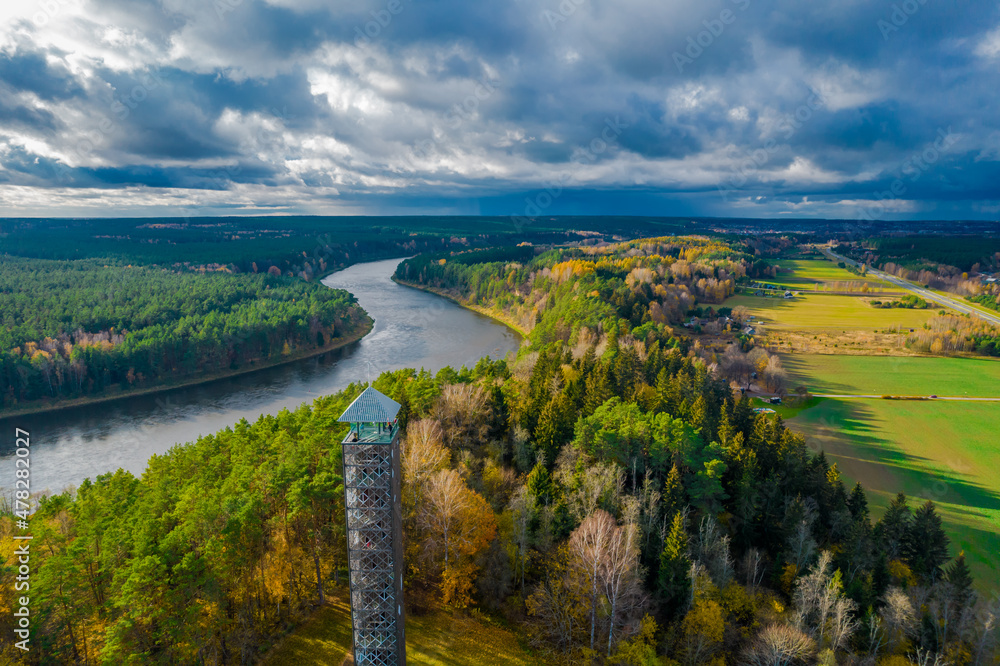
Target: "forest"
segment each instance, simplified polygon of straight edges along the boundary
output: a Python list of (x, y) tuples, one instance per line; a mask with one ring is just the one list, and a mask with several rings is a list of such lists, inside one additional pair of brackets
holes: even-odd
[(879, 263), (895, 262), (910, 270), (918, 271), (931, 265), (939, 264), (956, 267), (961, 272), (976, 272), (980, 269), (1000, 268), (1000, 239), (977, 236), (932, 237), (924, 236), (884, 237), (868, 239), (862, 244), (879, 257)]
[(267, 274), (233, 275), (224, 272), (200, 274), (93, 260), (62, 261), (7, 257), (0, 265), (0, 409), (28, 405), (34, 401), (105, 395), (109, 389), (123, 390), (155, 386), (162, 382), (211, 376), (311, 350), (323, 349), (343, 338), (360, 333), (368, 319), (350, 294), (291, 278)]
[[(421, 256), (399, 267), (402, 279), (468, 289), (480, 301), (491, 299), (530, 325), (529, 343), (516, 358), (431, 374), (407, 369), (379, 376), (374, 386), (403, 404), (403, 502), (407, 613), (439, 608), (490, 614), (528, 636), (540, 662), (575, 664), (993, 664), (998, 658), (997, 610), (978, 594), (963, 555), (950, 546), (934, 504), (898, 496), (881, 519), (873, 520), (863, 487), (846, 488), (837, 469), (774, 415), (758, 413), (716, 369), (745, 350), (746, 341), (723, 353), (677, 336), (668, 323), (685, 315), (693, 294), (714, 298), (753, 260), (718, 242), (664, 238), (597, 248), (566, 249), (478, 264)], [(355, 385), (292, 411), (241, 423), (153, 458), (141, 479), (121, 471), (83, 483), (75, 492), (44, 498), (32, 519), (32, 604), (41, 630), (29, 664), (250, 664), (288, 630), (300, 624), (343, 578), (346, 561), (339, 414), (364, 387)], [(9, 511), (0, 521), (3, 558), (0, 636), (11, 636), (13, 523)]]

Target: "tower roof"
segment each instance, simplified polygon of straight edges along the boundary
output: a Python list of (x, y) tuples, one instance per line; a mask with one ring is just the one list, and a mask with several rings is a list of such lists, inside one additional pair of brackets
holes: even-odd
[(402, 405), (369, 386), (351, 404), (338, 420), (340, 422), (367, 423), (375, 423), (393, 421)]

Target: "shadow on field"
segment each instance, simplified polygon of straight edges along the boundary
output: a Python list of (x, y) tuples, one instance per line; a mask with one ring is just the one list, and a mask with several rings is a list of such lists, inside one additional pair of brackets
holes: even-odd
[(847, 384), (836, 383), (825, 379), (821, 381), (812, 375), (811, 370), (807, 363), (795, 354), (781, 354), (780, 358), (783, 366), (789, 375), (791, 386), (805, 385), (811, 393), (824, 393), (848, 395), (857, 393), (857, 387)]
[(809, 431), (805, 438), (811, 449), (825, 451), (847, 477), (860, 481), (865, 488), (877, 492), (894, 494), (901, 491), (914, 500), (929, 500), (964, 506), (974, 510), (964, 511), (956, 506), (954, 514), (968, 513), (967, 520), (990, 518), (975, 509), (1000, 512), (1000, 494), (978, 484), (967, 481), (961, 473), (934, 469), (935, 461), (904, 451), (893, 443), (875, 434), (877, 430), (874, 424), (878, 417), (861, 402), (826, 399), (791, 421), (790, 426)]

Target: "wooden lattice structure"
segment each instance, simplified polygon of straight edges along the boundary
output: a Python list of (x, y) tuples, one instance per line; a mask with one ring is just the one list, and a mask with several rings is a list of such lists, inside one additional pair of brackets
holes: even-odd
[(351, 423), (351, 428), (343, 443), (345, 504), (355, 662), (356, 666), (400, 666), (405, 664), (405, 641), (402, 578), (403, 571), (400, 478), (400, 455), (398, 429), (395, 421), (400, 405), (369, 386), (338, 420)]

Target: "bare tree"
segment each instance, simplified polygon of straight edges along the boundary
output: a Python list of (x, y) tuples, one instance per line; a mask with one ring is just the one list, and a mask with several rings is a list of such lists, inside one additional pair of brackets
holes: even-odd
[(942, 656), (939, 654), (917, 648), (915, 655), (910, 656), (911, 663), (915, 664), (917, 666), (949, 666), (950, 662), (944, 660)]
[(488, 431), (489, 415), (489, 407), (485, 393), (480, 386), (472, 384), (452, 384), (444, 387), (434, 407), (433, 414), (442, 424), (446, 442), (450, 448), (468, 448), (482, 443)]
[(642, 590), (642, 576), (639, 563), (638, 530), (634, 522), (619, 526), (610, 514), (602, 510), (597, 510), (585, 519), (569, 538), (569, 570), (580, 581), (579, 585), (589, 606), (590, 644), (592, 650), (596, 640), (599, 612), (603, 610), (608, 614), (608, 655), (613, 648), (616, 628), (643, 611), (648, 601)]
[[(786, 504), (786, 520), (790, 522), (791, 532), (786, 540), (786, 549), (790, 562), (794, 564), (798, 571), (802, 571), (815, 555), (818, 546), (812, 534), (812, 526), (817, 517), (817, 513), (814, 502), (809, 497), (805, 500), (798, 498)], [(791, 519), (793, 515), (796, 519), (793, 523)]]
[(974, 642), (976, 650), (976, 660), (973, 662), (977, 664), (984, 663), (989, 663), (990, 655), (992, 651), (994, 660), (997, 656), (995, 651), (1000, 638), (1000, 632), (998, 632), (998, 625), (994, 607), (993, 609), (984, 610), (980, 615), (977, 629), (978, 637)]
[(764, 565), (764, 554), (759, 550), (755, 548), (750, 548), (744, 556), (743, 565), (746, 576), (745, 586), (753, 593), (760, 586), (766, 573), (766, 568)]
[(730, 537), (724, 534), (715, 518), (706, 516), (702, 519), (697, 533), (691, 541), (691, 558), (702, 565), (716, 586), (722, 588), (731, 580), (733, 573), (733, 562), (730, 552)]
[(917, 626), (917, 614), (909, 597), (899, 587), (891, 587), (886, 593), (883, 598), (884, 605), (880, 614), (886, 633), (887, 648), (890, 654), (896, 652), (907, 640)]
[(617, 510), (624, 490), (625, 476), (624, 470), (614, 462), (586, 465), (580, 477), (575, 480), (567, 475), (560, 475), (560, 479), (566, 488), (573, 488), (567, 494), (567, 501), (570, 514), (578, 521), (582, 521), (599, 509)]
[(783, 394), (788, 380), (787, 372), (783, 369), (779, 356), (770, 356), (768, 359), (761, 375), (764, 382), (768, 389), (773, 392), (779, 394)]
[(599, 510), (591, 514), (570, 536), (569, 544), (571, 556), (570, 568), (581, 576), (585, 582), (586, 596), (590, 603), (590, 648), (593, 649), (595, 643), (598, 606), (600, 602), (604, 568), (610, 546), (611, 535), (617, 526), (613, 517), (605, 511)]
[(724, 351), (721, 361), (721, 366), (725, 376), (737, 382), (741, 385), (749, 387), (749, 383), (751, 379), (751, 375), (754, 371), (754, 367), (747, 355), (742, 352), (737, 344), (732, 344)]
[(649, 551), (650, 547), (650, 541), (654, 534), (658, 534), (660, 525), (662, 493), (656, 489), (657, 483), (654, 479), (652, 469), (647, 469), (642, 487), (640, 510), (641, 533), (644, 544), (644, 550)]
[(799, 663), (806, 663), (815, 653), (816, 649), (815, 642), (808, 635), (797, 629), (784, 625), (771, 625), (764, 629), (753, 642), (748, 651), (744, 653), (745, 663), (751, 666), (789, 666)]
[(857, 623), (852, 616), (857, 606), (843, 594), (842, 584), (839, 573), (829, 574), (833, 555), (828, 551), (823, 551), (816, 566), (807, 574), (799, 578), (793, 596), (795, 611), (793, 615), (793, 621), (797, 629), (811, 634), (821, 648), (826, 645), (835, 652), (842, 646), (857, 628)]
[(643, 592), (639, 561), (638, 530), (634, 522), (630, 522), (615, 529), (610, 536), (608, 555), (604, 570), (605, 593), (610, 605), (608, 648), (608, 657), (611, 655), (616, 628), (622, 621), (631, 617), (639, 610), (646, 606), (647, 598)]
[(488, 503), (480, 496), (468, 488), (457, 471), (447, 469), (439, 471), (428, 480), (418, 511), (418, 524), (422, 532), (425, 558), (432, 561), (442, 559), (444, 569), (455, 562), (460, 553), (480, 550), (492, 539), (496, 529)]

